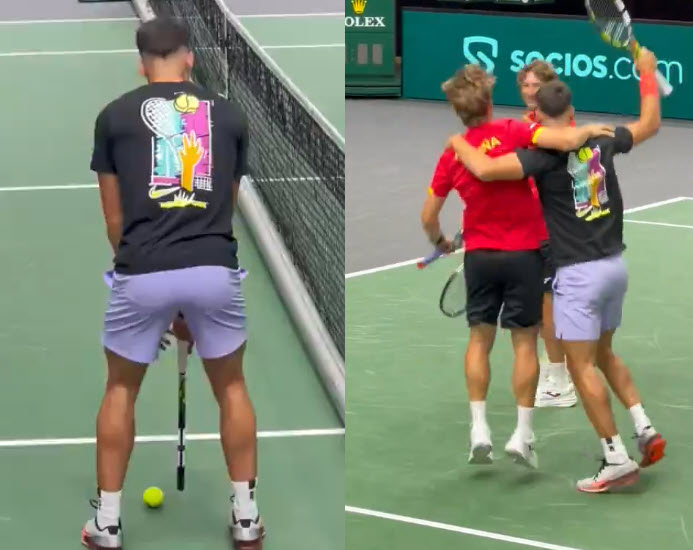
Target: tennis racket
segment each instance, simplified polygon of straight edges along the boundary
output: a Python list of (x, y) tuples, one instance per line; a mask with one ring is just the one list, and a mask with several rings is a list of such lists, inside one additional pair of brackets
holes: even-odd
[[(630, 50), (634, 58), (638, 58), (640, 47), (633, 32), (631, 17), (622, 0), (585, 0), (587, 12), (592, 22), (600, 32), (601, 38), (613, 47), (624, 50)], [(666, 97), (672, 93), (673, 87), (659, 70), (655, 73), (660, 93)]]
[(185, 472), (186, 428), (186, 385), (189, 343), (182, 340), (178, 340), (177, 349), (177, 360), (179, 380), (178, 403), (178, 445), (177, 450), (178, 454), (177, 475), (177, 487), (178, 491), (183, 491), (185, 487)]
[(460, 316), (466, 312), (466, 283), (464, 277), (464, 263), (462, 263), (450, 276), (445, 284), (440, 297), (439, 306), (442, 313), (448, 317), (455, 318)]
[[(424, 258), (420, 260), (417, 264), (417, 269), (423, 269), (443, 256), (447, 254), (436, 247), (434, 251), (430, 254)], [(463, 239), (462, 231), (459, 231), (453, 238), (452, 242), (453, 248), (453, 252), (461, 248)]]

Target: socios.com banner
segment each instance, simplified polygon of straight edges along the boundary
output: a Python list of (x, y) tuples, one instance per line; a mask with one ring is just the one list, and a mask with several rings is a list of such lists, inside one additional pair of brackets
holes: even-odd
[[(440, 88), (442, 82), (466, 63), (477, 63), (494, 73), (497, 79), (493, 102), (502, 105), (521, 105), (516, 79), (518, 71), (526, 64), (536, 59), (545, 59), (553, 65), (562, 80), (569, 84), (573, 92), (574, 105), (578, 110), (610, 113), (635, 114), (639, 112), (639, 96), (637, 74), (628, 53), (613, 48), (602, 41), (587, 20), (504, 16), (405, 10), (403, 14), (403, 97), (422, 99), (445, 99)], [(693, 83), (689, 75), (693, 65), (693, 26), (684, 26), (638, 23), (635, 30), (641, 43), (654, 51), (659, 60), (659, 69), (674, 87), (674, 93), (663, 101), (663, 115), (667, 117), (693, 119)]]

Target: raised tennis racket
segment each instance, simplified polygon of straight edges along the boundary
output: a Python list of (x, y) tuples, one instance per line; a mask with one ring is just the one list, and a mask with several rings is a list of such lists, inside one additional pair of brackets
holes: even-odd
[[(436, 247), (434, 251), (430, 254), (424, 258), (420, 260), (417, 264), (417, 269), (422, 269), (426, 267), (440, 258), (447, 254)], [(453, 252), (461, 248), (463, 239), (462, 231), (459, 231), (453, 238), (452, 242), (453, 246)]]
[(178, 491), (183, 491), (185, 487), (185, 461), (186, 439), (186, 385), (189, 343), (182, 340), (178, 340), (177, 347), (177, 360), (179, 380), (178, 401), (178, 445), (177, 450), (178, 454), (177, 475), (177, 487)]
[[(638, 58), (640, 46), (635, 37), (632, 27), (632, 20), (622, 0), (585, 0), (588, 16), (599, 31), (602, 39), (613, 47), (624, 50), (630, 50), (634, 58)], [(659, 70), (655, 73), (660, 93), (666, 97), (672, 93), (673, 87)]]

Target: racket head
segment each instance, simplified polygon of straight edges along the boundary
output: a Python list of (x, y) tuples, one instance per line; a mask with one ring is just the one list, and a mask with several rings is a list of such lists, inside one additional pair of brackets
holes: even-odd
[(585, 0), (585, 6), (589, 17), (592, 23), (598, 30), (603, 41), (616, 48), (621, 49), (628, 49), (632, 47), (634, 42), (631, 20), (630, 16), (625, 6), (621, 0)]
[(439, 306), (442, 313), (448, 317), (455, 318), (463, 315), (466, 311), (466, 300), (467, 294), (463, 268), (464, 264), (461, 264), (449, 277), (444, 287), (440, 297)]

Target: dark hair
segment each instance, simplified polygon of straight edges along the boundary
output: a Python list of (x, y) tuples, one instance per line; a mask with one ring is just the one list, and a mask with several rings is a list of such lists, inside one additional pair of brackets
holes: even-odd
[(570, 88), (563, 82), (556, 80), (541, 85), (536, 96), (537, 105), (540, 111), (552, 118), (558, 117), (564, 114), (570, 107), (572, 103), (572, 94)]
[(138, 29), (136, 39), (137, 47), (141, 55), (147, 55), (161, 58), (165, 58), (177, 52), (183, 48), (189, 49), (189, 35), (187, 27), (174, 19), (167, 17), (162, 17), (153, 19), (142, 24)]

